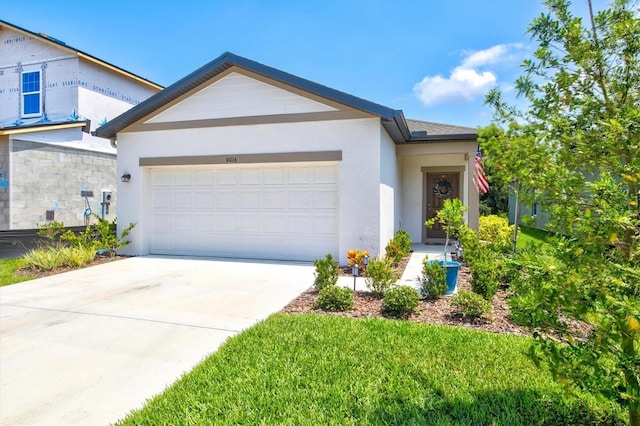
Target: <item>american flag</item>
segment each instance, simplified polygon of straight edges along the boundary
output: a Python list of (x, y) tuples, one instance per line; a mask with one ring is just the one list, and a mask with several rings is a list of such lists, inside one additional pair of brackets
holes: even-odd
[(484, 172), (482, 164), (482, 156), (479, 144), (477, 150), (475, 157), (475, 164), (473, 181), (476, 188), (480, 194), (486, 194), (489, 190), (489, 184)]

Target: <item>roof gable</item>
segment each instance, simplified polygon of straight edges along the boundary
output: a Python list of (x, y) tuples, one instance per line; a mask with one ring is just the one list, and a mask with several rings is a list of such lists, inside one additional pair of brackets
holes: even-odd
[(158, 90), (164, 87), (151, 81), (100, 59), (68, 45), (64, 42), (48, 35), (41, 33), (35, 33), (0, 19), (0, 30), (10, 30), (14, 32), (38, 41), (49, 47), (75, 55), (79, 58), (115, 72), (121, 75)]
[(190, 94), (144, 122), (145, 124), (154, 123), (164, 123), (194, 120), (210, 120), (243, 117), (274, 116), (288, 114), (299, 114), (329, 112), (339, 110), (334, 107), (311, 98), (274, 85), (269, 82), (247, 75), (240, 69), (234, 67), (210, 84)]
[(96, 135), (105, 138), (115, 139), (118, 132), (123, 130), (150, 117), (177, 100), (182, 99), (228, 70), (234, 67), (267, 79), (277, 83), (281, 83), (291, 88), (308, 94), (310, 98), (318, 101), (324, 98), (326, 104), (333, 106), (333, 102), (343, 105), (350, 109), (358, 110), (367, 114), (380, 117), (383, 125), (394, 141), (399, 142), (408, 139), (410, 135), (401, 110), (395, 110), (327, 87), (227, 52), (168, 87), (163, 91), (155, 95), (123, 114), (97, 129)]

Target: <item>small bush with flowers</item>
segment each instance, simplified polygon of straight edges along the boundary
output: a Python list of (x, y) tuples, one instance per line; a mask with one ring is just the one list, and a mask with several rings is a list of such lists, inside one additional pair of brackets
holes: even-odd
[(369, 256), (368, 252), (364, 250), (361, 251), (359, 250), (352, 249), (347, 251), (347, 260), (349, 265), (352, 265), (357, 264), (361, 266), (363, 265), (363, 261), (365, 256)]

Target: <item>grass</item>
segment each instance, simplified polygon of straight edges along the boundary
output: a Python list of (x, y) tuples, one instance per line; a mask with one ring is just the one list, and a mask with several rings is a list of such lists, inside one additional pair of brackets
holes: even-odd
[(539, 246), (542, 252), (548, 252), (552, 247), (551, 243), (552, 235), (546, 231), (535, 228), (520, 226), (520, 229), (518, 233), (517, 246), (520, 249), (529, 246)]
[(351, 319), (337, 316), (276, 314), (228, 341), (215, 353), (144, 407), (119, 423), (127, 425), (272, 424), (334, 425), (403, 424), (446, 425), (519, 425), (542, 424), (553, 425), (624, 424), (624, 417), (618, 405), (584, 394), (570, 395), (546, 373), (537, 369), (524, 354), (532, 341), (522, 337), (492, 334), (449, 327), (376, 319)]
[(24, 276), (15, 274), (15, 271), (25, 266), (26, 266), (26, 261), (21, 258), (12, 258), (10, 259), (0, 259), (0, 286), (3, 286), (17, 283), (33, 279), (36, 277), (28, 276)]

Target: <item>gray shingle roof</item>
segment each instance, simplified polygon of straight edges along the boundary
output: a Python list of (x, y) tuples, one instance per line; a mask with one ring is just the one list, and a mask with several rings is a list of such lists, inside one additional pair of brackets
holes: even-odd
[(475, 133), (478, 131), (474, 128), (438, 123), (410, 119), (406, 119), (407, 124), (411, 132), (420, 131), (426, 131), (428, 135), (445, 135), (466, 134)]

